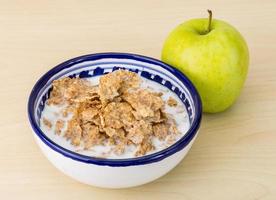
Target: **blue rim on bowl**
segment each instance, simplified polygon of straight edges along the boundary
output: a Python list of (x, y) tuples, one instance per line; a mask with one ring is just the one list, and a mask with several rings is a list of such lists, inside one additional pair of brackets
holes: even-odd
[[(199, 128), (201, 121), (202, 113), (202, 109), (201, 100), (199, 95), (197, 91), (189, 79), (182, 73), (178, 70), (156, 59), (140, 55), (128, 53), (115, 53), (99, 53), (86, 55), (74, 58), (64, 62), (51, 69), (38, 80), (33, 88), (29, 97), (28, 106), (28, 116), (30, 124), (33, 130), (38, 137), (49, 147), (55, 151), (67, 157), (81, 162), (99, 165), (104, 165), (114, 167), (122, 167), (127, 166), (142, 165), (160, 161), (177, 152), (181, 150), (189, 144), (196, 134)], [(184, 136), (174, 144), (167, 148), (158, 152), (140, 157), (135, 158), (121, 159), (113, 159), (99, 158), (87, 156), (74, 152), (64, 148), (48, 138), (42, 131), (39, 126), (35, 121), (34, 112), (35, 114), (34, 105), (35, 101), (40, 90), (47, 82), (53, 75), (60, 71), (73, 65), (87, 61), (102, 59), (105, 58), (130, 59), (149, 63), (157, 65), (172, 73), (186, 86), (190, 93), (194, 104), (195, 112), (195, 116), (190, 128)]]

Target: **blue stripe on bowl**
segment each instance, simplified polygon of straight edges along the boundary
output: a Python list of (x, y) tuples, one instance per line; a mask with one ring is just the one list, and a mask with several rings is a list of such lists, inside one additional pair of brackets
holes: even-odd
[[(185, 75), (176, 69), (158, 60), (140, 55), (124, 53), (101, 53), (82, 56), (69, 60), (55, 67), (49, 71), (38, 80), (30, 94), (28, 105), (28, 114), (30, 123), (37, 136), (47, 145), (55, 151), (65, 156), (78, 161), (99, 165), (116, 166), (118, 167), (147, 164), (159, 161), (179, 151), (189, 144), (189, 143), (194, 137), (200, 125), (202, 112), (200, 97), (192, 84)], [(187, 110), (191, 126), (187, 133), (178, 141), (174, 144), (166, 149), (152, 154), (136, 158), (122, 159), (110, 159), (98, 158), (82, 155), (64, 148), (52, 141), (43, 133), (39, 127), (39, 122), (45, 103), (49, 96), (51, 89), (51, 84), (53, 80), (64, 76), (85, 78), (102, 75), (115, 70), (121, 69), (123, 68), (138, 73), (143, 77), (163, 85), (172, 91), (181, 99)], [(110, 62), (103, 62), (104, 59), (110, 59), (116, 59), (116, 61)], [(89, 64), (90, 61), (100, 61), (93, 64)], [(113, 67), (103, 67), (106, 63), (107, 64)], [(126, 58), (129, 62), (125, 62)]]

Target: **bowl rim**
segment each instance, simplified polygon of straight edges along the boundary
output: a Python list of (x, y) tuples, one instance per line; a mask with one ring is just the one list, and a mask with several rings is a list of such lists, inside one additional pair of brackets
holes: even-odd
[[(37, 81), (32, 90), (29, 96), (27, 108), (29, 122), (34, 132), (42, 142), (56, 152), (64, 156), (83, 163), (100, 165), (104, 166), (119, 167), (142, 165), (148, 164), (160, 161), (172, 155), (181, 150), (189, 144), (192, 140), (196, 134), (200, 126), (202, 115), (202, 105), (200, 97), (196, 89), (190, 80), (181, 72), (177, 69), (161, 61), (154, 58), (149, 57), (131, 53), (107, 52), (105, 53), (97, 53), (84, 55), (70, 59), (54, 67), (47, 72)], [(34, 115), (34, 104), (38, 94), (41, 88), (45, 85), (49, 78), (50, 78), (58, 72), (73, 65), (83, 62), (103, 59), (106, 58), (129, 59), (148, 63), (157, 65), (170, 72), (184, 84), (190, 93), (194, 104), (195, 111), (194, 120), (186, 134), (180, 138), (177, 142), (167, 148), (152, 154), (147, 155), (135, 158), (118, 159), (98, 158), (84, 155), (74, 152), (59, 145), (47, 137), (36, 123)]]

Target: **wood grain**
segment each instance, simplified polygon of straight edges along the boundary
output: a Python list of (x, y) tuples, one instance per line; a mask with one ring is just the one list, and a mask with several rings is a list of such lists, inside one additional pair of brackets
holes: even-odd
[[(207, 199), (247, 200), (266, 199), (276, 199), (276, 54), (276, 1), (268, 0), (196, 1), (148, 1), (144, 0), (136, 1), (38, 1), (31, 0), (27, 1), (0, 1), (0, 68), (1, 72), (0, 87), (1, 100), (0, 109), (0, 193), (1, 199), (93, 199), (186, 199), (190, 200)], [(207, 17), (206, 8), (212, 9), (216, 18), (224, 19), (235, 26), (244, 36), (248, 43), (251, 57), (248, 78), (242, 93), (236, 104), (230, 109), (220, 114), (204, 115), (200, 134), (188, 155), (175, 169), (165, 176), (152, 183), (139, 187), (120, 190), (108, 190), (96, 188), (81, 184), (67, 177), (55, 169), (42, 154), (35, 143), (28, 125), (26, 109), (27, 99), (31, 89), (37, 79), (50, 68), (70, 58), (88, 53), (112, 51), (136, 53), (159, 58), (163, 41), (172, 28), (190, 18)]]

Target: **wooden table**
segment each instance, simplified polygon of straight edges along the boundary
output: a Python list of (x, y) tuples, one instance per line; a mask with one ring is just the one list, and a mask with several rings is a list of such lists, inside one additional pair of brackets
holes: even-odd
[[(1, 72), (0, 87), (1, 100), (0, 109), (0, 199), (116, 199), (187, 199), (234, 200), (276, 199), (276, 25), (276, 0), (216, 1), (172, 1), (36, 1), (29, 1), (1, 1), (0, 14), (0, 68)], [(226, 20), (237, 28), (247, 40), (251, 54), (249, 74), (242, 93), (236, 104), (230, 109), (220, 114), (204, 115), (200, 134), (188, 155), (175, 169), (165, 176), (149, 184), (131, 189), (115, 190), (101, 189), (81, 184), (64, 175), (54, 168), (42, 154), (35, 142), (28, 124), (26, 109), (27, 100), (31, 89), (38, 78), (52, 67), (70, 58), (89, 53), (113, 51), (122, 52), (131, 52), (159, 58), (163, 42), (168, 33), (178, 24), (190, 18), (207, 17), (206, 8), (212, 9), (215, 17)]]

